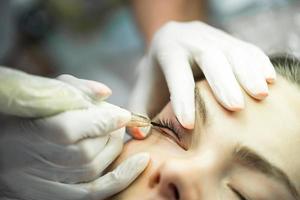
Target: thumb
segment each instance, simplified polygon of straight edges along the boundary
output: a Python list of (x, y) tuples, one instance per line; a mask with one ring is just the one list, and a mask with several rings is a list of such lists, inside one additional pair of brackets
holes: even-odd
[(100, 200), (105, 199), (120, 192), (126, 188), (145, 170), (148, 165), (150, 161), (150, 155), (147, 153), (141, 153), (134, 155), (129, 158), (122, 163), (114, 170), (110, 172), (91, 183), (86, 184), (82, 185), (89, 190), (93, 200)]

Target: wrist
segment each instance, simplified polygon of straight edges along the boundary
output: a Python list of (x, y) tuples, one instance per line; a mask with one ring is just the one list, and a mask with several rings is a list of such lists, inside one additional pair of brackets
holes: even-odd
[(173, 21), (179, 21), (181, 22), (197, 20), (205, 21), (206, 15), (206, 8), (204, 0), (192, 0), (187, 2), (186, 0), (163, 0), (165, 1), (155, 0), (151, 1), (145, 0), (132, 0), (134, 13), (140, 30), (144, 39), (145, 43), (145, 47), (148, 48), (155, 33), (155, 32), (168, 22)]

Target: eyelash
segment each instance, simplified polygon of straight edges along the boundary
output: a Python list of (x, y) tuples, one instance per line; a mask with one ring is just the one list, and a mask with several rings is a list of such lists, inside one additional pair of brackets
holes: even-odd
[(249, 200), (243, 196), (239, 191), (234, 188), (230, 186), (229, 187), (237, 197), (241, 200)]
[[(160, 128), (160, 130), (164, 132), (167, 136), (172, 137), (171, 139), (175, 140), (175, 142), (182, 146), (181, 141), (181, 130), (170, 120), (164, 119), (160, 119), (159, 121), (152, 123), (155, 126)], [(170, 133), (169, 133), (163, 130), (163, 129), (167, 129), (173, 133), (171, 136)]]

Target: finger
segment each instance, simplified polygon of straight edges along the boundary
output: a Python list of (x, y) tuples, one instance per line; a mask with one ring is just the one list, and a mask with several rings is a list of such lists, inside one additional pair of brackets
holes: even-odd
[(246, 91), (249, 95), (256, 99), (264, 99), (268, 94), (268, 88), (265, 77), (265, 72), (263, 67), (262, 66), (263, 64), (258, 60), (256, 58), (252, 51), (247, 51), (247, 48), (243, 48), (242, 50), (240, 49), (233, 50), (228, 53), (229, 60), (232, 67), (237, 78), (241, 85)]
[(93, 81), (91, 80), (79, 79), (73, 76), (66, 74), (64, 74), (59, 76), (58, 75), (57, 79), (69, 84), (80, 90), (86, 94), (91, 98), (97, 100), (103, 100), (108, 98), (112, 93), (111, 89), (105, 85), (99, 82)]
[(13, 171), (13, 173), (8, 173), (10, 172), (5, 173), (10, 184), (9, 186), (15, 191), (13, 195), (15, 197), (14, 199), (35, 199), (51, 200), (55, 199), (60, 200), (86, 200), (88, 197), (88, 191), (85, 189), (76, 185), (60, 183), (54, 181), (50, 181), (42, 177), (37, 177), (32, 175), (28, 175), (23, 173), (20, 173)]
[[(32, 146), (32, 150), (38, 153), (43, 158), (40, 163), (45, 163), (42, 165), (47, 165), (51, 162), (56, 166), (58, 165), (68, 167), (84, 165), (88, 163), (92, 162), (99, 153), (100, 153), (107, 143), (109, 139), (109, 135), (105, 136), (93, 138), (84, 139), (75, 144), (64, 146), (66, 145), (61, 145), (47, 141), (38, 143)], [(53, 173), (48, 170), (47, 173)], [(51, 174), (48, 175), (51, 176)]]
[(19, 71), (11, 69), (0, 67), (0, 79), (1, 85), (0, 90), (1, 102), (0, 112), (22, 117), (45, 117), (60, 113), (68, 110), (86, 108), (91, 104), (88, 97), (74, 87), (57, 80), (32, 75)]
[(79, 164), (84, 164), (89, 163), (96, 158), (96, 157), (105, 147), (109, 139), (109, 135), (108, 135), (104, 137), (89, 138), (82, 140), (75, 145), (72, 145), (75, 150), (74, 153), (76, 154), (79, 161), (78, 163), (72, 163), (73, 165), (76, 164), (81, 165)]
[(94, 182), (82, 185), (85, 189), (86, 187), (88, 191), (91, 191), (90, 194), (93, 200), (104, 199), (118, 193), (126, 188), (145, 170), (148, 165), (150, 161), (150, 157), (148, 153), (139, 153), (129, 158), (122, 163), (114, 170), (94, 181)]
[(73, 145), (70, 145), (62, 149), (62, 152), (54, 158), (51, 160), (55, 159), (55, 164), (59, 164), (65, 166), (84, 165), (93, 161), (96, 157), (105, 147), (109, 139), (109, 138), (108, 134), (107, 136), (98, 137), (94, 138), (89, 138), (82, 140), (77, 143)]
[(273, 65), (270, 60), (268, 56), (266, 56), (264, 52), (260, 49), (255, 46), (251, 45), (249, 47), (253, 54), (255, 59), (259, 61), (260, 64), (263, 69), (264, 76), (267, 82), (269, 83), (273, 83), (276, 79), (276, 72)]
[(119, 107), (102, 101), (99, 105), (95, 106), (91, 106), (90, 108), (83, 110), (77, 110), (65, 112), (55, 116), (48, 118), (36, 120), (36, 124), (45, 131), (39, 134), (43, 136), (43, 137), (55, 143), (62, 144), (72, 144), (76, 143), (81, 140), (87, 138), (94, 138), (106, 135), (111, 132), (125, 126), (127, 122), (131, 120), (131, 113), (126, 110)]
[(212, 50), (207, 50), (201, 54), (195, 56), (195, 60), (202, 70), (210, 86), (218, 101), (226, 108), (232, 111), (236, 111), (244, 108), (244, 99), (241, 90), (232, 70), (232, 69), (223, 53), (216, 49), (210, 49)]
[(100, 175), (114, 160), (118, 157), (122, 150), (123, 146), (123, 139), (125, 131), (125, 129), (123, 128), (116, 131), (112, 132), (109, 139), (107, 143), (103, 149), (89, 165), (87, 165), (91, 172), (89, 175), (90, 179), (91, 180)]
[(124, 131), (124, 128), (116, 131), (112, 132), (110, 137), (105, 146), (98, 154), (93, 161), (87, 164), (80, 166), (74, 166), (73, 168), (69, 168), (66, 177), (68, 178), (67, 182), (72, 183), (84, 182), (88, 182), (96, 179), (119, 155), (120, 154), (123, 147), (123, 138), (125, 130)]
[(157, 56), (158, 61), (162, 68), (170, 93), (170, 97), (174, 112), (179, 121), (185, 128), (190, 129), (194, 129), (195, 117), (195, 113), (194, 92), (195, 84), (191, 68), (189, 61), (189, 57), (187, 53), (179, 47), (171, 47), (170, 45), (170, 49), (164, 49), (159, 52)]
[[(40, 158), (40, 163), (39, 167), (34, 167), (29, 169), (28, 172), (37, 176), (41, 176), (46, 178), (49, 180), (61, 182), (66, 183), (73, 183), (88, 182), (95, 179), (117, 158), (120, 153), (122, 149), (123, 145), (124, 128), (112, 133), (104, 147), (96, 156), (91, 162), (80, 165), (71, 165), (67, 166), (63, 164), (64, 165), (59, 165), (51, 161), (53, 159), (45, 160), (45, 158)], [(68, 159), (68, 157), (65, 158)]]

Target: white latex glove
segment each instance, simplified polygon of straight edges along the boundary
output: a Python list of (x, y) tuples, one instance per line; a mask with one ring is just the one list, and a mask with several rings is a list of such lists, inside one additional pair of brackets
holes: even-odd
[[(4, 115), (0, 116), (1, 131), (0, 136), (0, 199), (44, 200), (51, 200), (55, 199), (66, 200), (101, 200), (113, 195), (121, 191), (137, 178), (140, 173), (144, 170), (149, 162), (149, 155), (145, 153), (135, 155), (124, 162), (113, 171), (105, 174), (104, 171), (115, 159), (121, 152), (123, 145), (124, 125), (131, 117), (129, 112), (116, 106), (103, 102), (99, 102), (89, 105), (86, 109), (67, 111), (50, 117), (40, 118), (21, 118)], [(79, 79), (71, 76), (63, 76), (59, 78), (72, 86), (79, 88), (84, 93), (91, 92), (88, 96), (98, 99), (102, 99), (100, 90), (98, 83)], [(29, 113), (29, 109), (23, 106), (24, 113)], [(47, 105), (52, 105), (53, 102), (49, 100)], [(44, 114), (37, 109), (35, 113)], [(79, 89), (76, 93), (80, 93)]]
[(194, 128), (195, 114), (194, 92), (195, 84), (193, 73), (197, 69), (203, 73), (218, 101), (227, 109), (234, 111), (244, 108), (244, 101), (242, 92), (240, 86), (247, 91), (248, 94), (257, 99), (262, 99), (268, 95), (268, 89), (267, 82), (272, 83), (276, 77), (275, 71), (269, 59), (258, 47), (235, 38), (202, 22), (195, 21), (185, 23), (171, 22), (162, 27), (155, 35), (148, 53), (144, 57), (141, 62), (138, 71), (138, 79), (130, 103), (130, 109), (135, 112), (154, 116), (165, 104), (170, 99), (177, 118), (184, 127), (190, 129)]
[[(25, 117), (43, 117), (57, 114), (66, 110), (85, 108), (91, 105), (92, 98), (95, 93), (91, 91), (90, 94), (87, 88), (85, 93), (77, 89), (71, 85), (59, 80), (31, 75), (20, 71), (7, 68), (0, 66), (0, 112), (11, 115)], [(104, 92), (101, 93), (102, 96), (109, 96), (108, 89), (104, 84), (97, 83), (97, 87), (101, 87)]]

